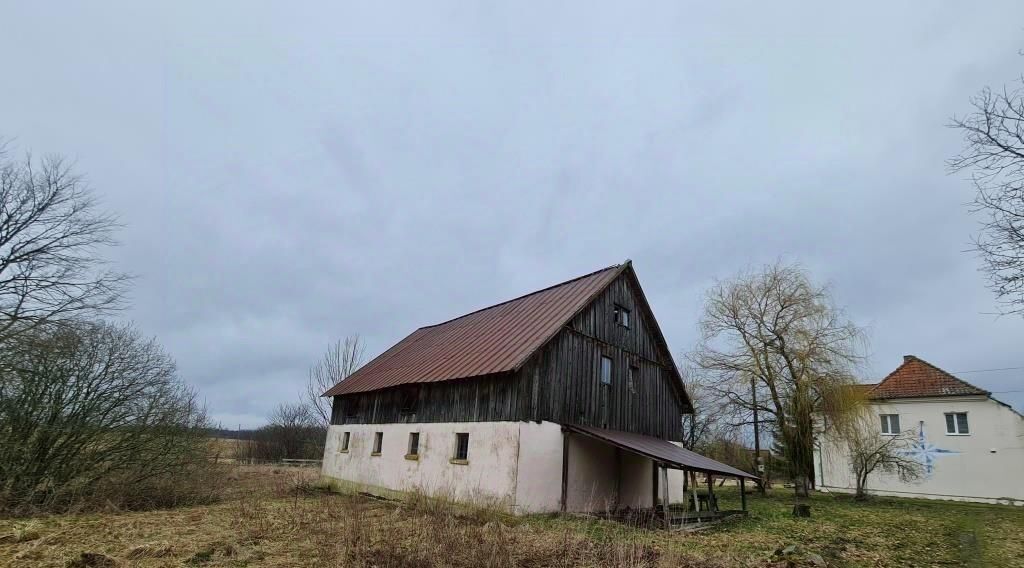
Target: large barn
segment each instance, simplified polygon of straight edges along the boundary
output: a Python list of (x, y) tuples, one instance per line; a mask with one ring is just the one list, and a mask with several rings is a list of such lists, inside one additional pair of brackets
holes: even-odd
[(668, 470), (689, 470), (717, 476), (747, 478), (751, 475), (681, 448), (683, 414), (693, 409), (662, 332), (649, 306), (631, 263), (627, 261), (439, 324), (420, 328), (325, 393), (333, 399), (333, 414), (323, 462), (324, 476), (358, 484), (369, 490), (414, 490), (500, 505), (518, 513), (557, 511), (607, 511), (651, 508), (670, 499)]

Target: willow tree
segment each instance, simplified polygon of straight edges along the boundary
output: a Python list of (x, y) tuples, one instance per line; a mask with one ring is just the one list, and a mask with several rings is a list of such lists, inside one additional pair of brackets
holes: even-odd
[(827, 287), (813, 283), (805, 270), (797, 266), (776, 263), (756, 272), (747, 272), (717, 284), (708, 292), (703, 316), (700, 322), (701, 341), (689, 358), (713, 379), (713, 386), (723, 398), (742, 411), (751, 412), (756, 408), (764, 424), (771, 427), (794, 482), (797, 497), (806, 497), (814, 477), (813, 464), (814, 431), (817, 420), (839, 425), (849, 419), (857, 405), (854, 371), (862, 360), (863, 332), (835, 306)]

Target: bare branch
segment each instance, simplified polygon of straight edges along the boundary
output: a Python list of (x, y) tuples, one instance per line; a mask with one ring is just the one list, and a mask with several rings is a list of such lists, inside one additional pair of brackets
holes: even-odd
[(950, 172), (969, 171), (975, 190), (970, 210), (980, 216), (979, 233), (974, 237), (973, 249), (982, 260), (982, 268), (1003, 312), (1024, 315), (1024, 89), (1018, 87), (1011, 89), (1004, 87), (1000, 93), (986, 88), (970, 100), (974, 110), (964, 118), (954, 117), (950, 126), (961, 131), (964, 137), (965, 147), (961, 153), (947, 161)]
[(329, 345), (327, 350), (319, 361), (310, 368), (304, 398), (309, 409), (320, 421), (325, 427), (330, 424), (332, 407), (330, 399), (323, 397), (324, 393), (345, 379), (359, 368), (363, 362), (365, 347), (359, 335), (353, 335)]

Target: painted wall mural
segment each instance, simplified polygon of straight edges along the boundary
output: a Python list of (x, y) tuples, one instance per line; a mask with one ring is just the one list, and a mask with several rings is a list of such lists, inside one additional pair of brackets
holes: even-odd
[(905, 455), (912, 457), (924, 466), (924, 472), (926, 477), (931, 477), (934, 471), (935, 462), (938, 458), (953, 454), (959, 454), (960, 452), (952, 450), (944, 449), (938, 447), (929, 441), (925, 432), (924, 422), (922, 420), (919, 424), (919, 433), (917, 438), (904, 452)]

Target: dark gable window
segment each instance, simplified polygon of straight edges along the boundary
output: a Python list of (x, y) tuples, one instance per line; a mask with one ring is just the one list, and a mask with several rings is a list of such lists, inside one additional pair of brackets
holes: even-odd
[(419, 438), (419, 432), (413, 432), (409, 434), (409, 439), (408, 456), (418, 456)]
[(342, 436), (341, 446), (340, 451), (348, 451), (350, 443), (350, 432), (344, 432)]
[(613, 361), (611, 357), (605, 356), (601, 356), (600, 379), (602, 384), (610, 385), (612, 381)]
[(468, 460), (468, 447), (469, 433), (456, 433), (456, 439), (454, 457), (455, 460), (463, 461)]
[(372, 454), (380, 454), (382, 446), (382, 432), (375, 432), (373, 445)]
[(629, 328), (631, 324), (630, 320), (631, 318), (631, 314), (630, 310), (620, 305), (616, 304), (614, 307), (614, 319), (615, 323), (624, 327)]

